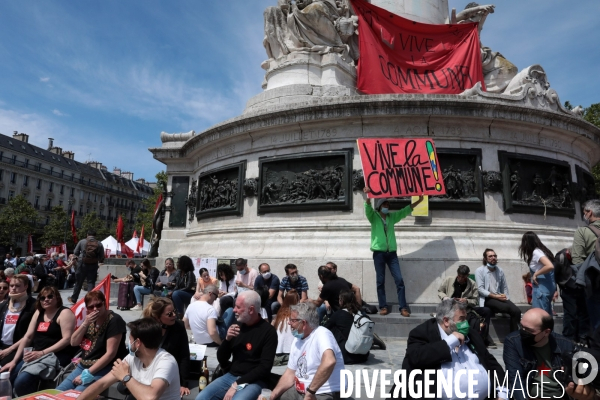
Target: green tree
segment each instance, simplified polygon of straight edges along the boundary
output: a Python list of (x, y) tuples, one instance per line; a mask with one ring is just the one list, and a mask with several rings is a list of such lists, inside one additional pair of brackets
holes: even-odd
[(37, 222), (39, 218), (39, 214), (31, 204), (27, 200), (24, 196), (20, 195), (9, 200), (7, 204), (0, 213), (0, 243), (10, 246), (14, 244), (15, 236), (25, 236), (34, 233)]
[(89, 230), (96, 231), (96, 237), (98, 240), (102, 240), (110, 235), (110, 230), (106, 227), (106, 223), (99, 218), (96, 212), (93, 212), (86, 214), (82, 221), (81, 226), (77, 233), (78, 235), (78, 239), (80, 240), (86, 237)]
[[(594, 103), (584, 110), (583, 118), (587, 121), (595, 125), (600, 128), (600, 103)], [(596, 190), (597, 194), (600, 194), (600, 164), (598, 164), (592, 168), (592, 173), (594, 176), (596, 184)]]
[(49, 224), (44, 227), (44, 233), (40, 239), (43, 248), (62, 243), (66, 239), (67, 247), (72, 248), (74, 247), (70, 226), (70, 219), (67, 213), (62, 206), (54, 206), (51, 213)]
[(161, 193), (165, 190), (167, 182), (167, 176), (164, 170), (156, 174), (157, 186), (154, 190), (153, 195), (143, 201), (144, 206), (146, 211), (137, 213), (135, 228), (140, 236), (142, 225), (144, 226), (144, 238), (149, 242), (151, 238), (152, 228), (152, 223), (156, 202)]

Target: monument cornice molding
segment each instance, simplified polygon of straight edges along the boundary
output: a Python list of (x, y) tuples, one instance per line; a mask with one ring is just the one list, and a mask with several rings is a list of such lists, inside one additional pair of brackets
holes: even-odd
[(304, 124), (340, 121), (348, 122), (353, 119), (360, 120), (381, 117), (392, 118), (413, 117), (417, 116), (432, 117), (498, 120), (526, 124), (533, 124), (556, 129), (573, 134), (576, 141), (579, 137), (586, 138), (600, 146), (600, 129), (575, 115), (569, 115), (556, 111), (537, 108), (520, 104), (508, 104), (502, 101), (476, 100), (463, 97), (459, 95), (439, 95), (412, 94), (408, 95), (384, 95), (352, 96), (340, 98), (323, 98), (304, 103), (298, 103), (282, 106), (278, 106), (259, 112), (244, 114), (225, 121), (191, 137), (179, 147), (153, 148), (149, 149), (159, 161), (171, 158), (184, 158), (197, 149), (221, 140), (262, 130)]

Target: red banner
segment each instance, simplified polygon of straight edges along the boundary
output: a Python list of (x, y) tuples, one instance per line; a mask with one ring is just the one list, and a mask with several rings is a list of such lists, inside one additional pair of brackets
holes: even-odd
[(111, 249), (105, 249), (105, 258), (110, 258), (111, 253)]
[[(76, 304), (71, 307), (71, 309), (75, 315), (76, 319), (76, 328), (78, 328), (84, 321), (87, 314), (87, 310), (85, 306), (84, 298), (81, 298)], [(106, 307), (108, 310), (110, 299), (110, 289), (111, 281), (110, 279), (111, 275), (109, 274), (92, 290), (98, 290), (104, 293), (107, 302)]]
[(480, 82), (485, 89), (483, 74), (477, 24), (473, 23), (446, 25), (434, 25), (415, 22), (401, 17), (361, 0), (352, 0), (352, 5), (359, 19), (359, 43), (360, 57), (357, 69), (357, 89), (366, 94), (412, 93), (458, 94)]
[(141, 255), (143, 250), (144, 244), (144, 224), (141, 229), (140, 237), (139, 237), (137, 246), (136, 251), (138, 253)]
[[(75, 224), (75, 212), (73, 209), (71, 217), (71, 226), (72, 236), (74, 244), (75, 246), (78, 242), (78, 241)], [(65, 254), (67, 254), (66, 251)]]
[(429, 139), (357, 139), (364, 176), (365, 184), (371, 191), (367, 197), (371, 198), (387, 198), (423, 195), (442, 195), (446, 192), (433, 140)]
[(27, 248), (27, 253), (29, 254), (33, 254), (33, 248), (32, 239), (32, 235), (28, 235)]

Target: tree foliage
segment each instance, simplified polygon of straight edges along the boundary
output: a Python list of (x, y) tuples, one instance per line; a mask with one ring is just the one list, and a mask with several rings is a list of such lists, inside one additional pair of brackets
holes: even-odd
[[(600, 128), (600, 103), (594, 103), (584, 110), (583, 118), (587, 121), (595, 125)], [(592, 168), (592, 173), (594, 176), (596, 183), (596, 192), (600, 195), (600, 164), (598, 164)]]
[(83, 219), (81, 224), (81, 228), (77, 231), (78, 239), (80, 240), (86, 237), (89, 230), (96, 231), (96, 237), (98, 240), (102, 240), (107, 237), (111, 234), (110, 230), (106, 227), (106, 223), (99, 218), (96, 212), (92, 212), (85, 215)]
[(40, 239), (42, 247), (48, 247), (62, 243), (66, 239), (67, 246), (70, 248), (74, 247), (70, 226), (70, 219), (67, 213), (62, 206), (54, 206), (51, 212), (49, 223), (44, 227), (43, 232), (44, 232)]
[(167, 176), (164, 170), (156, 174), (157, 186), (154, 190), (154, 194), (143, 201), (144, 206), (146, 211), (142, 212), (138, 212), (136, 220), (135, 229), (138, 231), (138, 237), (141, 233), (142, 224), (144, 227), (144, 238), (149, 241), (150, 241), (152, 229), (152, 223), (156, 202), (161, 193), (165, 190), (167, 182)]
[(9, 200), (7, 204), (0, 213), (0, 243), (9, 246), (13, 244), (16, 236), (25, 236), (34, 232), (39, 217), (37, 212), (24, 196), (20, 195)]

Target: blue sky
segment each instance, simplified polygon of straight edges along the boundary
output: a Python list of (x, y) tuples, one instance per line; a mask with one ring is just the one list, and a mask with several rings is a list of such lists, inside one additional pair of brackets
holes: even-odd
[[(81, 1), (0, 1), (0, 132), (10, 136), (15, 129), (29, 134), (31, 143), (45, 148), (48, 137), (54, 137), (56, 146), (75, 151), (77, 161), (100, 160), (111, 169), (116, 166), (135, 173), (135, 178), (152, 179), (164, 165), (153, 159), (147, 148), (160, 146), (159, 132), (200, 132), (223, 120), (241, 114), (248, 98), (260, 92), (264, 72), (259, 65), (266, 57), (262, 46), (263, 30), (263, 10), (277, 0), (183, 1)], [(482, 42), (502, 54), (520, 68), (541, 63), (561, 100), (585, 106), (599, 102), (600, 40), (600, 0), (504, 0), (496, 3), (496, 12), (488, 17), (482, 33)], [(462, 10), (468, 1), (450, 0), (450, 6)]]

